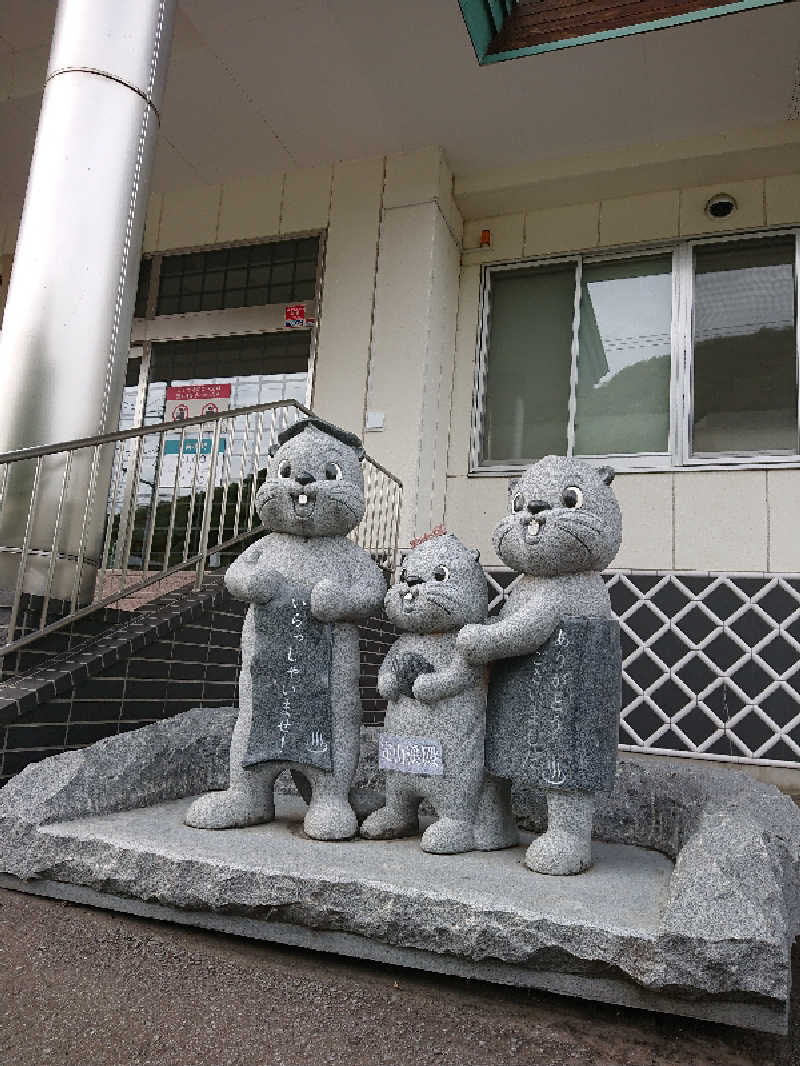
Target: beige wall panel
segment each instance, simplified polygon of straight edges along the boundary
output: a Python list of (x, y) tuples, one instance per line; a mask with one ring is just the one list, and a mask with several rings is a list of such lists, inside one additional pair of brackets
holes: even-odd
[(386, 181), (383, 206), (387, 209), (429, 202), (439, 197), (442, 178), (441, 169), (444, 163), (443, 155), (439, 147), (429, 147), (415, 152), (390, 155), (386, 157)]
[(281, 173), (226, 183), (223, 187), (217, 238), (220, 242), (250, 239), (275, 235), (279, 233), (284, 178)]
[(280, 234), (287, 234), (322, 229), (327, 225), (330, 207), (332, 172), (331, 165), (306, 170), (290, 172), (285, 175), (280, 224)]
[(598, 202), (528, 212), (526, 216), (524, 252), (525, 256), (543, 256), (561, 252), (566, 252), (595, 247), (598, 243), (598, 231), (600, 207)]
[(434, 245), (434, 220), (439, 211), (434, 203), (385, 210), (381, 231), (369, 381), (368, 408), (384, 414), (384, 430), (367, 435), (368, 451), (403, 480), (404, 500), (400, 543), (406, 545), (415, 533), (424, 531), (417, 528), (416, 501), (419, 452), (423, 436), (423, 393), (428, 352), (428, 325), (431, 312)]
[(143, 253), (152, 252), (158, 250), (159, 231), (163, 200), (162, 194), (152, 194), (148, 202), (142, 249)]
[(432, 289), (429, 313), (427, 355), (423, 395), (422, 424), (418, 469), (417, 527), (420, 532), (428, 531), (443, 521), (445, 504), (447, 461), (453, 375), (455, 338), (459, 293), (460, 249), (439, 211), (433, 217), (434, 239), (432, 266)]
[(447, 497), (445, 515), (445, 523), (448, 531), (456, 534), (469, 546), (480, 548), (481, 561), (484, 566), (503, 566), (491, 543), (492, 532), (497, 524), (508, 511), (508, 478), (485, 478), (449, 477), (447, 481)]
[[(468, 222), (464, 224), (463, 242), (464, 250), (462, 261), (464, 266), (510, 259), (520, 259), (523, 253), (524, 227), (524, 214), (517, 214), (482, 219)], [(483, 229), (491, 230), (491, 247), (480, 248), (480, 236)]]
[[(764, 184), (763, 179), (743, 182), (732, 182), (681, 190), (680, 215), (680, 236), (720, 232), (759, 227), (765, 225), (764, 202)], [(721, 193), (729, 194), (737, 201), (737, 209), (728, 218), (717, 220), (709, 218), (705, 213), (705, 205), (710, 198)]]
[(769, 571), (796, 573), (800, 572), (800, 470), (772, 470), (767, 473), (767, 485), (769, 512), (769, 554), (768, 567)]
[(451, 415), (451, 427), (448, 463), (448, 473), (452, 475), (466, 475), (469, 468), (469, 458), (472, 402), (474, 387), (475, 365), (477, 354), (477, 333), (479, 318), (480, 279), (480, 266), (462, 266), (455, 348), (455, 361)]
[(706, 472), (678, 472), (674, 474), (675, 498), (675, 570), (751, 571), (760, 572), (767, 570), (767, 507), (765, 471), (710, 471)]
[(672, 568), (673, 504), (672, 473), (658, 474), (619, 474), (615, 479), (612, 486), (619, 501), (623, 517), (623, 541), (620, 551), (611, 565), (613, 569), (648, 570), (668, 570)]
[(439, 159), (438, 178), (438, 187), (437, 196), (440, 208), (455, 241), (461, 246), (463, 235), (463, 219), (453, 196), (453, 175), (443, 155)]
[[(335, 169), (326, 250), (326, 260), (312, 403), (315, 410), (324, 417), (360, 434), (362, 430), (371, 332), (376, 261), (383, 180), (383, 159), (337, 164)], [(368, 438), (365, 446), (372, 451), (372, 440)]]
[(190, 187), (164, 194), (158, 240), (158, 250), (166, 250), (184, 248), (215, 243), (216, 237), (219, 203), (221, 187), (215, 185)]
[(604, 200), (600, 207), (600, 245), (631, 244), (648, 240), (666, 239), (677, 236), (679, 231), (679, 194), (677, 190), (640, 196)]
[(800, 174), (791, 174), (766, 179), (766, 198), (767, 220), (768, 225), (785, 224), (795, 224), (800, 223)]

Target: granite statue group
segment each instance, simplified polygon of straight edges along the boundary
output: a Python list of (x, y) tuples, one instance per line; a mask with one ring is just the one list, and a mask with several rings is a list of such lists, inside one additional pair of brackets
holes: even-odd
[[(219, 830), (267, 822), (274, 816), (274, 785), (285, 768), (305, 778), (309, 803), (303, 830), (313, 840), (388, 839), (419, 834), (419, 804), (428, 799), (438, 817), (422, 833), (420, 847), (437, 854), (506, 848), (519, 843), (510, 801), (513, 782), (543, 789), (547, 799), (548, 827), (527, 849), (525, 864), (539, 874), (576, 874), (590, 867), (594, 797), (614, 785), (621, 678), (620, 632), (600, 573), (618, 553), (622, 518), (611, 485), (613, 470), (551, 455), (532, 465), (512, 488), (509, 511), (493, 532), (497, 555), (518, 578), (498, 618), (487, 619), (487, 583), (476, 552), (450, 533), (425, 539), (408, 553), (389, 592), (377, 563), (347, 537), (366, 511), (358, 437), (313, 417), (298, 422), (280, 435), (255, 504), (269, 534), (249, 547), (232, 565), (224, 578), (231, 594), (250, 603), (243, 629), (238, 718), (231, 746), (229, 788), (198, 797), (185, 815), (188, 826)], [(400, 634), (380, 668), (377, 687), (389, 704), (379, 742), (379, 762), (386, 776), (386, 802), (359, 825), (349, 799), (360, 748), (359, 623), (383, 608)]]

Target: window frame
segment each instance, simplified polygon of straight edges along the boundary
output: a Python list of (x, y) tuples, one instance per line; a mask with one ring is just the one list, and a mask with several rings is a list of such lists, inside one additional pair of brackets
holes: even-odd
[[(706, 470), (800, 468), (800, 226), (778, 227), (644, 243), (606, 250), (592, 249), (561, 255), (487, 263), (481, 269), (469, 458), (469, 476), (516, 477), (533, 458), (516, 462), (481, 462), (491, 323), (492, 276), (530, 268), (575, 264), (575, 289), (571, 341), (570, 395), (567, 413), (567, 454), (573, 454), (582, 273), (585, 265), (669, 254), (672, 258), (671, 357), (668, 451), (579, 456), (588, 462), (600, 465), (611, 463), (618, 472), (656, 473), (680, 469), (702, 469)], [(795, 369), (797, 389), (798, 448), (795, 453), (746, 451), (692, 454), (694, 339), (694, 251), (695, 247), (751, 239), (756, 240), (785, 236), (794, 237)]]
[[(219, 338), (257, 333), (290, 332), (310, 332), (309, 361), (305, 405), (311, 408), (317, 357), (319, 326), (319, 311), (321, 307), (326, 249), (326, 230), (311, 230), (272, 236), (160, 250), (143, 254), (142, 259), (151, 261), (145, 316), (133, 318), (130, 345), (141, 350), (139, 393), (133, 426), (139, 426), (144, 416), (143, 397), (149, 382), (153, 343), (183, 340)], [(232, 248), (276, 243), (312, 237), (319, 241), (313, 299), (300, 300), (232, 308), (158, 315), (156, 311), (159, 291), (161, 262), (166, 257), (195, 253), (203, 253)], [(309, 325), (302, 327), (285, 327), (285, 308), (293, 303), (304, 304)]]

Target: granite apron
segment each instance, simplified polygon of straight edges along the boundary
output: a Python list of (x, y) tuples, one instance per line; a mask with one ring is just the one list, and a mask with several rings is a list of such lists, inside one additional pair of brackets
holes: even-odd
[(616, 619), (578, 618), (561, 621), (546, 642), (532, 654), (498, 661), (492, 664), (488, 694), (485, 748), (485, 766), (492, 774), (535, 787), (566, 791), (610, 792), (614, 786), (621, 700), (621, 657), (619, 624)]
[(250, 666), (252, 685), (252, 725), (243, 764), (246, 769), (267, 762), (290, 762), (329, 771), (333, 770), (332, 753), (332, 712), (330, 679), (332, 644), (332, 625), (314, 620), (310, 608), (310, 590), (288, 582), (268, 605), (254, 605), (254, 652)]

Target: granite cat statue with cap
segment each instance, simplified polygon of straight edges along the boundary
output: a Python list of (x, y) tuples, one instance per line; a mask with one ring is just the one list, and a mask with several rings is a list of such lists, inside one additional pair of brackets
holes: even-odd
[(614, 470), (563, 457), (549, 456), (530, 466), (512, 488), (510, 514), (497, 525), (492, 542), (505, 565), (520, 574), (495, 624), (464, 626), (456, 641), (465, 658), (475, 664), (492, 663), (487, 702), (486, 767), (495, 775), (546, 791), (548, 829), (529, 846), (525, 864), (543, 874), (576, 874), (590, 867), (594, 794), (613, 789), (621, 698), (621, 660), (619, 630), (601, 574), (618, 552), (622, 533), (621, 511), (611, 488)]
[[(425, 798), (433, 804), (439, 818), (425, 830), (419, 843), (424, 851), (443, 854), (504, 847), (517, 843), (518, 835), (512, 818), (503, 826), (479, 817), (484, 793), (484, 738), (487, 679), (485, 666), (469, 664), (456, 650), (456, 635), (463, 624), (485, 622), (487, 611), (487, 585), (477, 550), (467, 548), (457, 537), (443, 532), (424, 539), (406, 556), (397, 583), (390, 588), (385, 599), (386, 616), (401, 633), (381, 665), (378, 678), (379, 692), (388, 702), (384, 728), (379, 737), (379, 765), (386, 773), (386, 805), (369, 816), (361, 827), (361, 836), (372, 839), (388, 839), (419, 834), (419, 803)], [(489, 811), (498, 809), (497, 804), (489, 803)]]
[(386, 587), (382, 573), (366, 552), (346, 538), (365, 514), (361, 441), (354, 435), (315, 417), (303, 419), (281, 433), (271, 455), (267, 478), (256, 493), (255, 507), (269, 534), (246, 549), (227, 571), (224, 582), (231, 594), (250, 603), (243, 627), (238, 717), (230, 751), (230, 783), (227, 790), (204, 794), (191, 805), (184, 819), (189, 826), (206, 829), (225, 829), (270, 821), (274, 816), (274, 783), (284, 768), (303, 775), (310, 783), (311, 797), (303, 828), (309, 837), (324, 840), (346, 839), (356, 834), (358, 824), (348, 798), (359, 755), (361, 707), (359, 689), (360, 664), (358, 622), (380, 610)]

